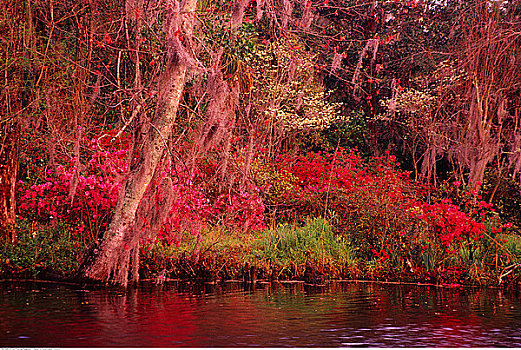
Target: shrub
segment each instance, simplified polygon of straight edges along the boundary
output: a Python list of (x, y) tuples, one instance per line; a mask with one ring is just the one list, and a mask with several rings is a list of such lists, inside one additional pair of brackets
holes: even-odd
[(50, 271), (57, 275), (70, 275), (76, 270), (85, 252), (85, 245), (74, 236), (70, 226), (62, 223), (54, 227), (47, 227), (25, 221), (18, 221), (18, 233), (17, 237), (18, 241), (16, 245), (8, 244), (0, 244), (0, 274), (5, 275), (12, 274), (16, 277), (36, 277), (43, 271)]
[[(403, 270), (448, 271), (443, 269), (452, 266), (476, 263), (479, 253), (483, 251), (491, 232), (499, 229), (499, 222), (492, 220), (495, 216), (491, 206), (471, 193), (465, 193), (458, 203), (453, 203), (450, 198), (424, 196), (433, 190), (416, 184), (409, 180), (409, 173), (398, 170), (398, 164), (393, 156), (374, 158), (365, 161), (355, 153), (341, 150), (332, 154), (311, 152), (304, 156), (281, 156), (261, 174), (276, 174), (279, 178), (283, 175), (285, 185), (274, 191), (267, 190), (263, 193), (266, 203), (270, 203), (272, 207), (285, 206), (286, 219), (297, 219), (308, 216), (313, 217), (326, 216), (331, 223), (333, 231), (352, 244), (357, 257), (366, 261), (375, 261), (383, 265), (391, 265)], [(467, 251), (467, 259), (463, 258), (462, 251)], [(490, 261), (488, 254), (485, 260)]]
[[(130, 141), (130, 135), (110, 130), (93, 139), (84, 141), (88, 146), (89, 156), (84, 167), (76, 174), (75, 161), (69, 160), (66, 164), (57, 166), (55, 171), (49, 170), (43, 180), (33, 185), (19, 181), (19, 210), (21, 217), (28, 218), (42, 223), (63, 222), (74, 228), (74, 233), (85, 240), (94, 240), (105, 231), (109, 222), (129, 166), (127, 153)], [(258, 189), (253, 185), (236, 191), (215, 195), (211, 194), (205, 183), (206, 177), (214, 175), (201, 172), (197, 167), (192, 175), (184, 166), (166, 161), (158, 178), (154, 180), (146, 195), (150, 209), (161, 207), (167, 195), (174, 197), (170, 208), (166, 208), (168, 215), (163, 215), (160, 223), (152, 223), (153, 219), (144, 215), (139, 223), (144, 230), (156, 224), (160, 232), (160, 237), (171, 241), (181, 231), (188, 230), (197, 235), (206, 224), (219, 220), (223, 225), (240, 227), (245, 230), (262, 228), (264, 223), (264, 206), (258, 194)], [(69, 191), (75, 180), (77, 174), (77, 188), (73, 201), (69, 197)]]
[[(126, 153), (130, 136), (122, 133), (117, 139), (112, 139), (116, 134), (116, 130), (112, 130), (107, 133), (91, 140), (84, 140), (91, 152), (91, 156), (84, 169), (76, 174), (75, 161), (70, 159), (63, 165), (57, 165), (55, 169), (49, 169), (36, 184), (30, 184), (19, 181), (18, 187), (19, 193), (19, 212), (21, 216), (41, 223), (58, 222), (63, 222), (74, 228), (74, 232), (83, 239), (90, 240), (96, 239), (100, 233), (104, 231), (110, 219), (111, 212), (115, 205), (124, 175), (128, 168)], [(73, 202), (69, 197), (69, 190), (74, 181), (78, 182)]]

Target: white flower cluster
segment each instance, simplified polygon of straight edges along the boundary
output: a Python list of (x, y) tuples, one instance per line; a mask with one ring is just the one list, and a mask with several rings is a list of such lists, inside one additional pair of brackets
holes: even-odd
[(301, 42), (294, 40), (281, 41), (262, 46), (257, 51), (252, 63), (255, 67), (255, 73), (256, 83), (252, 92), (255, 97), (255, 105), (258, 114), (287, 131), (296, 130), (319, 130), (328, 126), (333, 122), (341, 118), (338, 111), (341, 104), (327, 103), (327, 92), (324, 87), (319, 81), (314, 64), (316, 57), (304, 49)]

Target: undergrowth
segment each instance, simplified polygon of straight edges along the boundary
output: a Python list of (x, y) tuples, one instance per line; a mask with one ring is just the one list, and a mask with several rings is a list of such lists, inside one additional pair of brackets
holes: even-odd
[(50, 273), (56, 277), (68, 276), (74, 273), (77, 269), (85, 253), (87, 247), (84, 241), (81, 241), (76, 238), (73, 228), (63, 223), (58, 223), (53, 227), (49, 225), (45, 226), (26, 221), (18, 221), (18, 240), (15, 245), (9, 244), (0, 244), (0, 275), (7, 277), (41, 277), (48, 278)]

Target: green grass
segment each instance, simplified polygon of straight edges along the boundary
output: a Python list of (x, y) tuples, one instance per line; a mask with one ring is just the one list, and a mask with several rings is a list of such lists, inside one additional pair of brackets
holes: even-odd
[(307, 220), (304, 226), (299, 226), (287, 224), (280, 224), (273, 228), (259, 232), (257, 239), (253, 242), (251, 256), (252, 260), (264, 260), (272, 262), (285, 266), (291, 264), (303, 264), (309, 261), (313, 262), (334, 261), (341, 264), (354, 262), (354, 254), (344, 238), (333, 233), (331, 227), (328, 222), (321, 218)]
[[(436, 247), (421, 252), (414, 250), (411, 259), (418, 260), (410, 274), (409, 265), (401, 264), (391, 258), (383, 262), (376, 258), (364, 260), (357, 256), (356, 246), (352, 244), (351, 235), (336, 235), (328, 221), (320, 218), (306, 220), (303, 224), (278, 224), (264, 230), (251, 233), (238, 232), (221, 227), (207, 227), (198, 238), (186, 232), (179, 237), (179, 244), (167, 244), (159, 242), (143, 246), (140, 272), (143, 278), (151, 278), (165, 270), (169, 277), (209, 280), (232, 279), (241, 279), (253, 265), (259, 279), (301, 279), (308, 265), (329, 278), (380, 278), (399, 279), (403, 278), (422, 281), (425, 277), (422, 273), (436, 273), (443, 267), (459, 267), (466, 271), (470, 283), (494, 284), (499, 276), (505, 274), (511, 281), (521, 277), (521, 268), (517, 265), (521, 260), (521, 237), (517, 234), (507, 233), (498, 234), (487, 242), (476, 245), (472, 243), (462, 245), (457, 254), (450, 259), (443, 259)], [(46, 277), (41, 271), (49, 271), (66, 276), (73, 274), (77, 269), (87, 248), (87, 243), (76, 240), (73, 228), (62, 224), (45, 226), (21, 220), (18, 225), (18, 241), (16, 245), (4, 242), (0, 246), (0, 277), (9, 278)]]

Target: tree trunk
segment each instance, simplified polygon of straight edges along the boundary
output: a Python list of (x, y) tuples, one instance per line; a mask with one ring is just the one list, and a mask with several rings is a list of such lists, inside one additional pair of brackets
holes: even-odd
[(4, 239), (12, 243), (16, 243), (16, 232), (14, 227), (16, 222), (15, 203), (15, 190), (18, 166), (18, 157), (20, 140), (19, 139), (19, 125), (14, 121), (7, 121), (0, 126), (0, 217), (0, 236)]
[(133, 282), (137, 282), (138, 276), (137, 271), (139, 260), (140, 231), (134, 229), (137, 209), (153, 177), (157, 166), (163, 156), (169, 138), (172, 132), (178, 108), (185, 83), (187, 69), (190, 62), (187, 52), (180, 39), (180, 32), (186, 36), (184, 42), (189, 42), (195, 18), (193, 14), (198, 0), (185, 0), (181, 9), (177, 1), (170, 1), (168, 21), (165, 29), (168, 46), (166, 62), (166, 68), (159, 78), (159, 94), (158, 103), (153, 117), (147, 134), (137, 138), (140, 144), (134, 145), (130, 170), (127, 178), (122, 188), (115, 210), (113, 218), (101, 241), (86, 260), (80, 270), (80, 277), (126, 287), (131, 274)]
[(15, 192), (18, 169), (21, 127), (20, 111), (29, 102), (23, 91), (23, 75), (22, 64), (28, 57), (29, 48), (33, 45), (31, 8), (30, 1), (25, 2), (19, 1), (2, 1), (0, 5), (0, 23), (0, 36), (2, 40), (0, 47), (0, 139), (0, 237), (12, 243), (16, 243), (16, 232), (15, 228), (16, 218), (16, 209)]

